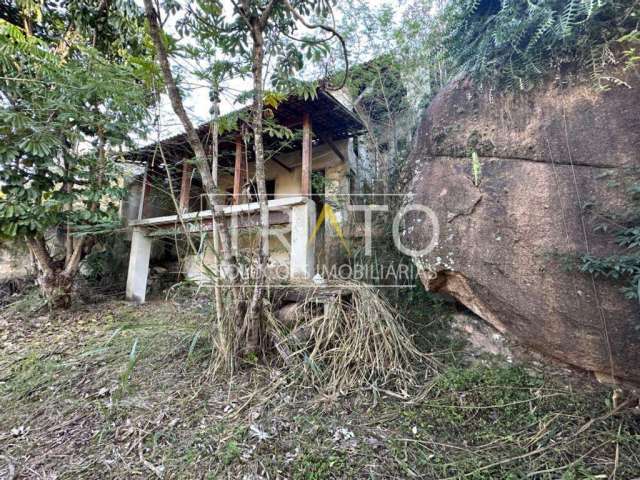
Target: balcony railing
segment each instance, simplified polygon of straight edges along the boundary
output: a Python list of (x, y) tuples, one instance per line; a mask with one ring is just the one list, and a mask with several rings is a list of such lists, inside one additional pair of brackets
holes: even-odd
[[(213, 230), (214, 213), (211, 209), (177, 215), (131, 220), (129, 224), (133, 230), (126, 294), (127, 299), (141, 303), (145, 301), (152, 237), (166, 235), (176, 231), (180, 233), (194, 233)], [(315, 244), (310, 239), (316, 220), (316, 211), (314, 202), (309, 198), (302, 196), (292, 196), (268, 201), (270, 216), (270, 226), (289, 224), (291, 233), (290, 252), (290, 278), (309, 279), (314, 275)], [(222, 212), (232, 233), (242, 229), (260, 226), (259, 217), (260, 206), (258, 202), (224, 206)]]

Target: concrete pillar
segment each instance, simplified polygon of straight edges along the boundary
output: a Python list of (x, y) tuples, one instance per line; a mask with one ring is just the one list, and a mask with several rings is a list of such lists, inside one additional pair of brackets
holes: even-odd
[[(349, 187), (348, 166), (343, 163), (336, 166), (330, 167), (325, 170), (325, 203), (331, 206), (335, 219), (342, 230), (342, 233), (346, 235), (349, 227), (348, 222), (349, 219), (347, 207), (350, 191)], [(324, 230), (324, 249), (326, 266), (330, 269), (334, 266), (338, 267), (343, 264), (348, 260), (348, 249), (345, 243), (345, 239), (340, 237), (334, 225), (329, 221), (325, 221), (323, 226)]]
[(290, 275), (292, 279), (311, 279), (315, 274), (315, 239), (309, 242), (316, 220), (316, 210), (315, 203), (310, 199), (306, 199), (306, 203), (292, 207), (291, 216), (291, 240), (290, 263)]
[(146, 295), (146, 291), (152, 240), (150, 237), (145, 236), (144, 231), (138, 228), (134, 228), (132, 238), (126, 289), (126, 299), (138, 303), (144, 303)]

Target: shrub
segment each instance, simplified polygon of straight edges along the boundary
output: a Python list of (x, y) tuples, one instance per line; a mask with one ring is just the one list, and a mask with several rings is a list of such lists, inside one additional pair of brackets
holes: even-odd
[(622, 252), (603, 257), (586, 254), (580, 256), (578, 268), (581, 272), (623, 280), (624, 282), (623, 290), (627, 298), (640, 300), (640, 181), (638, 168), (625, 177), (632, 179), (626, 187), (627, 196), (629, 200), (629, 208), (620, 215), (613, 218), (605, 218), (605, 221), (597, 224), (594, 230), (612, 235), (618, 245), (626, 249)]
[(448, 2), (436, 17), (440, 28), (433, 29), (433, 34), (427, 35), (426, 48), (432, 57), (449, 64), (452, 76), (463, 70), (483, 83), (495, 83), (500, 87), (516, 90), (529, 90), (543, 79), (546, 73), (557, 70), (560, 66), (572, 64), (591, 71), (595, 81), (600, 82), (606, 66), (617, 61), (614, 50), (619, 49), (616, 41), (636, 29), (640, 7), (636, 1), (578, 0), (542, 0), (535, 2), (523, 0), (464, 0)]

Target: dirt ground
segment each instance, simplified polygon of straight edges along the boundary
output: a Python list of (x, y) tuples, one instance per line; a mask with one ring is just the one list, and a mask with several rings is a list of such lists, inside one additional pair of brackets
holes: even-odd
[(640, 477), (640, 418), (630, 410), (614, 412), (609, 389), (588, 385), (576, 386), (527, 364), (512, 365), (499, 358), (486, 358), (469, 365), (456, 353), (464, 347), (446, 335), (447, 316), (440, 307), (420, 307), (409, 313), (423, 348), (430, 348), (443, 364), (439, 374), (422, 378), (414, 391), (397, 394), (379, 386), (346, 395), (330, 395), (283, 380), (282, 371), (264, 366), (248, 366), (233, 378), (213, 377), (209, 370), (211, 348), (207, 334), (211, 315), (207, 301), (157, 302), (138, 307), (118, 300), (77, 308), (53, 318), (42, 312), (34, 293), (4, 308), (0, 315), (0, 479), (220, 478), (239, 479), (409, 478), (441, 479), (535, 478), (544, 479), (611, 478), (628, 479)]

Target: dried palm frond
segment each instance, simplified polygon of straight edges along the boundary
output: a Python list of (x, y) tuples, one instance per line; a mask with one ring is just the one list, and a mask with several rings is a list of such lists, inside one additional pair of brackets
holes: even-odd
[(428, 355), (419, 351), (403, 323), (400, 314), (370, 286), (351, 282), (330, 285), (335, 294), (324, 295), (316, 289), (310, 290), (303, 301), (291, 306), (286, 319), (272, 310), (266, 312), (268, 333), (273, 340), (275, 348), (279, 353), (284, 367), (303, 383), (308, 384), (323, 392), (345, 393), (357, 388), (367, 387), (405, 393), (416, 377), (418, 366), (423, 373), (435, 372), (436, 362)]

